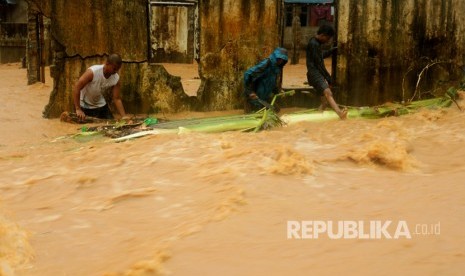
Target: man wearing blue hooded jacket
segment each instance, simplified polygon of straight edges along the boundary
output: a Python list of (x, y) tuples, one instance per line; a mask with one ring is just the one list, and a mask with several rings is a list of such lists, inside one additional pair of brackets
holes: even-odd
[(284, 67), (288, 60), (288, 53), (286, 49), (282, 48), (276, 48), (270, 56), (247, 70), (244, 74), (244, 83), (245, 89), (244, 93), (247, 101), (254, 112), (264, 107), (263, 102), (270, 102), (274, 93), (278, 93), (281, 80), (281, 74)]

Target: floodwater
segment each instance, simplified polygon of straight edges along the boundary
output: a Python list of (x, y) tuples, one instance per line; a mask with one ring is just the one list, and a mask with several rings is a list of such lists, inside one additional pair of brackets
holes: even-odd
[[(2, 104), (0, 104), (0, 275), (336, 275), (462, 275), (465, 270), (465, 146), (465, 115), (454, 106), (443, 111), (424, 111), (404, 117), (375, 120), (352, 120), (321, 123), (303, 123), (256, 134), (246, 133), (192, 134), (152, 136), (117, 144), (104, 139), (86, 142), (56, 138), (77, 132), (78, 126), (40, 118), (51, 88), (51, 82), (26, 86), (26, 71), (17, 64), (0, 66)], [(411, 239), (404, 236), (378, 239), (344, 238), (332, 239), (321, 233), (319, 238), (288, 239), (287, 221), (349, 221), (407, 223)], [(434, 228), (435, 232), (423, 232), (424, 227)], [(422, 233), (415, 233), (418, 224)]]

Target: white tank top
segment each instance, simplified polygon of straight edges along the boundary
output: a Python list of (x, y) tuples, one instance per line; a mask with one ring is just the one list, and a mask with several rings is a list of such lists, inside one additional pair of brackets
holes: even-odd
[(103, 70), (104, 65), (96, 65), (89, 67), (93, 73), (93, 77), (92, 81), (85, 86), (80, 92), (80, 104), (82, 108), (92, 109), (96, 108), (103, 107), (106, 103), (105, 99), (103, 95), (111, 90), (112, 87), (116, 85), (119, 79), (119, 75), (116, 73), (112, 75), (107, 79), (104, 77)]

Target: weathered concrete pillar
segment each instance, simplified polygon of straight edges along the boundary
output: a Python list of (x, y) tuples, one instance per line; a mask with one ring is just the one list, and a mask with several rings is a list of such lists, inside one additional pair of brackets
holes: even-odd
[(295, 5), (293, 8), (292, 32), (292, 47), (289, 52), (290, 54), (290, 64), (298, 64), (299, 62), (301, 49), (303, 48), (301, 47), (302, 39), (301, 24), (300, 17), (301, 9), (299, 6)]
[(206, 110), (224, 110), (242, 107), (243, 74), (246, 69), (267, 56), (279, 45), (281, 35), (280, 29), (281, 0), (201, 0), (199, 4), (200, 30), (200, 75), (202, 82), (198, 93), (201, 109)]
[[(427, 78), (424, 90), (431, 90), (436, 86), (435, 82), (441, 80), (453, 80), (454, 75), (450, 75), (456, 67), (464, 64), (465, 35), (464, 31), (465, 19), (461, 13), (465, 8), (465, 1), (457, 0), (368, 0), (364, 1), (348, 0), (339, 2), (339, 52), (337, 74), (339, 83), (343, 92), (339, 97), (342, 102), (359, 105), (376, 104), (388, 101), (400, 101), (404, 99), (409, 99), (414, 89), (417, 75), (427, 62), (433, 60), (438, 60), (450, 62), (439, 65)], [(406, 76), (403, 87), (404, 76)]]
[(28, 85), (35, 83), (39, 81), (39, 72), (40, 74), (39, 68), (38, 47), (38, 43), (39, 43), (38, 39), (37, 28), (37, 12), (31, 8), (29, 8), (28, 11), (27, 36), (26, 56), (27, 64), (27, 71)]

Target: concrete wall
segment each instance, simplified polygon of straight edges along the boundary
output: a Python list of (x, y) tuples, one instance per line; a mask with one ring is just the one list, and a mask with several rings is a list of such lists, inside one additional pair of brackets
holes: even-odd
[[(301, 27), (300, 32), (301, 30), (300, 45), (299, 44), (301, 51), (305, 51), (308, 42), (311, 37), (315, 35), (319, 27)], [(284, 34), (283, 47), (290, 49), (292, 46), (293, 35), (292, 34), (292, 27), (286, 27), (284, 30)]]
[(27, 21), (27, 8), (28, 6), (26, 0), (17, 0), (15, 5), (9, 5), (4, 15), (4, 16), (1, 17), (5, 19), (5, 22), (16, 23), (26, 23)]
[(18, 0), (16, 5), (9, 5), (2, 8), (2, 14), (0, 22), (0, 63), (21, 62), (26, 54), (27, 28), (26, 26), (27, 20), (27, 4), (25, 0)]
[(179, 77), (174, 77), (168, 74), (162, 66), (149, 64), (149, 43), (148, 2), (144, 0), (127, 1), (123, 0), (101, 0), (79, 1), (53, 0), (31, 0), (30, 7), (35, 12), (41, 13), (50, 18), (51, 22), (52, 48), (54, 58), (51, 72), (54, 82), (49, 103), (45, 108), (44, 117), (57, 117), (64, 111), (73, 111), (72, 90), (75, 83), (83, 72), (91, 65), (103, 63), (107, 55), (111, 53), (118, 53), (122, 56), (124, 63), (120, 71), (123, 102), (127, 111), (131, 113), (174, 112), (184, 110), (196, 105), (195, 99), (190, 98), (184, 93)]
[[(360, 105), (381, 103), (387, 101), (399, 101), (411, 97), (416, 81), (416, 74), (422, 70), (429, 60), (449, 61), (452, 63), (439, 65), (432, 69), (422, 85), (422, 90), (444, 91), (438, 88), (439, 81), (448, 85), (460, 76), (456, 76), (457, 68), (465, 64), (465, 31), (465, 18), (462, 13), (465, 9), (465, 1), (459, 0), (369, 0), (363, 1), (353, 0), (339, 1), (339, 51), (337, 77), (341, 90), (340, 100), (347, 103)], [(406, 79), (403, 93), (402, 84), (405, 75)]]
[[(185, 110), (195, 105), (195, 100), (187, 96), (184, 92), (179, 77), (172, 76), (167, 73), (163, 66), (144, 62), (139, 63), (133, 62), (125, 62), (122, 66), (119, 72), (121, 79), (122, 98), (126, 111), (131, 114), (161, 112), (172, 112), (181, 110)], [(47, 117), (56, 117), (60, 115), (62, 111), (73, 111), (72, 94), (72, 87), (85, 70), (92, 65), (104, 63), (105, 57), (95, 57), (83, 59), (78, 56), (73, 57), (64, 57), (65, 60), (58, 60), (55, 66), (51, 67), (51, 74), (54, 79), (54, 89), (51, 94), (49, 104), (45, 107), (44, 114)], [(111, 104), (111, 97), (106, 97), (112, 110), (117, 113)], [(67, 89), (64, 92), (63, 87)]]
[(100, 0), (78, 1), (50, 0), (50, 16), (52, 20), (51, 30), (57, 42), (63, 46), (66, 56), (75, 56), (88, 57), (110, 53), (120, 53), (126, 61), (143, 61), (147, 60), (148, 47), (147, 42), (147, 2), (143, 0), (123, 1), (125, 0)]
[[(194, 28), (200, 29), (199, 44), (199, 72), (201, 83), (197, 98), (187, 97), (182, 90), (179, 78), (170, 76), (161, 66), (150, 65), (150, 33), (147, 1), (101, 0), (77, 1), (53, 0), (30, 0), (31, 7), (51, 19), (52, 44), (54, 55), (53, 77), (55, 81), (49, 104), (45, 111), (46, 117), (55, 117), (65, 110), (72, 110), (71, 90), (76, 80), (89, 65), (101, 63), (105, 55), (114, 52), (122, 54), (124, 62), (121, 72), (123, 87), (123, 101), (129, 112), (140, 113), (159, 111), (174, 112), (187, 109), (212, 110), (224, 110), (242, 107), (243, 71), (268, 56), (281, 41), (282, 0), (198, 0), (198, 23), (194, 21)], [(405, 97), (411, 94), (415, 76), (426, 57), (430, 59), (450, 60), (455, 64), (464, 65), (464, 18), (459, 12), (465, 10), (465, 1), (455, 0), (370, 0), (362, 1), (348, 0), (339, 2), (339, 51), (337, 77), (342, 92), (337, 95), (340, 103), (359, 104), (375, 104), (390, 100), (402, 100), (402, 79), (412, 64), (416, 64), (407, 77)], [(445, 65), (434, 70), (435, 76), (452, 79), (454, 66)], [(434, 85), (431, 80), (425, 85)]]
[(23, 23), (0, 23), (0, 63), (4, 63), (21, 62), (25, 56), (26, 52), (27, 30), (27, 24)]
[(200, 75), (202, 82), (198, 94), (200, 105), (203, 110), (222, 110), (242, 107), (243, 74), (245, 70), (270, 54), (274, 48), (279, 45), (280, 37), (280, 23), (282, 7), (282, 2), (278, 0), (201, 0), (199, 8), (200, 26)]
[[(121, 54), (124, 62), (121, 72), (123, 101), (129, 112), (142, 113), (159, 111), (174, 112), (187, 109), (208, 110), (222, 110), (242, 107), (243, 72), (248, 68), (267, 56), (279, 45), (280, 35), (281, 1), (277, 0), (202, 0), (198, 1), (197, 23), (194, 19), (194, 30), (201, 30), (198, 41), (194, 35), (194, 43), (187, 46), (196, 49), (195, 55), (199, 61), (199, 73), (201, 80), (198, 98), (186, 96), (182, 90), (180, 79), (169, 75), (161, 66), (150, 65), (151, 58), (149, 49), (154, 40), (150, 38), (150, 27), (147, 1), (101, 0), (79, 1), (51, 0), (30, 0), (30, 7), (51, 19), (52, 46), (54, 54), (54, 64), (51, 69), (54, 80), (54, 89), (51, 94), (50, 101), (44, 112), (45, 117), (57, 117), (63, 111), (73, 110), (71, 93), (74, 83), (89, 65), (101, 63), (105, 55), (115, 52)], [(182, 41), (178, 35), (176, 41)]]
[(194, 25), (196, 5), (177, 6), (163, 5), (151, 5), (151, 20), (150, 24), (151, 40), (151, 46), (153, 54), (152, 61), (157, 62), (182, 63), (192, 63), (194, 59)]

